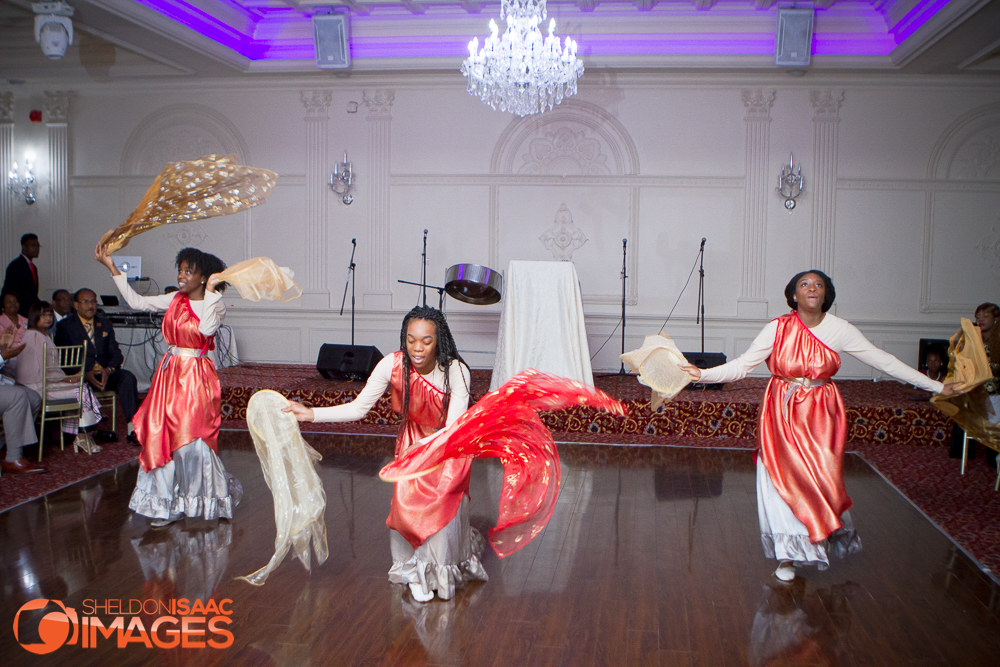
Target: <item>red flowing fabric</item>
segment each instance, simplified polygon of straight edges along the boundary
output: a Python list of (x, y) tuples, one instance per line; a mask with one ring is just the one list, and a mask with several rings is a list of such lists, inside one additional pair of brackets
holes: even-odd
[[(388, 527), (398, 532), (416, 549), (429, 537), (443, 528), (452, 520), (459, 509), (462, 499), (468, 493), (471, 459), (457, 459), (449, 461), (426, 476), (396, 483), (389, 513), (386, 523)], [(417, 441), (434, 433), (444, 425), (443, 406), (444, 393), (425, 379), (411, 367), (409, 407), (407, 416), (397, 439), (395, 454), (397, 460)], [(402, 351), (396, 351), (390, 384), (393, 411), (401, 415), (403, 407)]]
[[(154, 376), (146, 398), (133, 419), (136, 435), (143, 447), (139, 462), (147, 473), (168, 463), (172, 458), (172, 452), (200, 438), (216, 453), (221, 416), (221, 391), (219, 379), (213, 363), (208, 357), (173, 356), (168, 354), (164, 356)], [(205, 351), (214, 349), (213, 339), (206, 337), (199, 332), (200, 320), (191, 308), (187, 294), (178, 294), (171, 302), (164, 316), (162, 327), (163, 336), (168, 345)]]
[(380, 477), (385, 481), (418, 480), (432, 475), (454, 460), (469, 460), (473, 458), (499, 458), (505, 470), (497, 525), (489, 532), (489, 539), (498, 556), (503, 558), (516, 552), (542, 531), (554, 511), (561, 479), (559, 455), (551, 434), (538, 417), (537, 411), (561, 409), (583, 405), (622, 415), (626, 414), (623, 405), (594, 387), (530, 369), (518, 374), (498, 389), (486, 395), (452, 424), (423, 445), (411, 449), (381, 470)]
[(767, 361), (772, 376), (766, 391), (760, 418), (760, 456), (775, 488), (797, 518), (808, 528), (811, 542), (816, 543), (824, 540), (842, 526), (841, 515), (853, 506), (843, 483), (842, 465), (847, 433), (846, 414), (842, 398), (835, 384), (829, 381), (820, 386), (804, 387), (794, 380), (829, 380), (840, 368), (840, 356), (821, 342), (802, 322), (797, 311), (779, 318), (773, 350)]

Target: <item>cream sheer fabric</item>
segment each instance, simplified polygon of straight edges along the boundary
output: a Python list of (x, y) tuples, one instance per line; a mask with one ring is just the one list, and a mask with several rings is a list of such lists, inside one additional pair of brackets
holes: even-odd
[(505, 288), (503, 309), (501, 313), (495, 361), (489, 390), (494, 391), (518, 373), (530, 368), (590, 385), (594, 384), (579, 281), (575, 266), (567, 261), (531, 261), (511, 260), (504, 276)]
[(164, 224), (180, 223), (235, 213), (265, 202), (277, 181), (277, 174), (268, 170), (236, 164), (234, 155), (220, 156), (204, 155), (198, 160), (169, 163), (154, 180), (141, 201), (125, 222), (102, 237), (100, 243), (110, 255), (124, 248), (134, 236)]
[(249, 575), (237, 577), (254, 585), (263, 585), (269, 575), (283, 560), (290, 548), (306, 569), (311, 572), (310, 543), (318, 564), (325, 562), (329, 554), (324, 516), (326, 504), (326, 493), (314, 466), (321, 456), (305, 442), (293, 414), (281, 412), (288, 404), (288, 400), (276, 392), (264, 389), (254, 394), (248, 404), (247, 421), (266, 481), (273, 494), (276, 526), (275, 553), (266, 566)]
[(258, 257), (238, 262), (219, 274), (220, 278), (237, 289), (243, 299), (256, 302), (262, 300), (275, 300), (286, 302), (301, 296), (302, 290), (293, 280), (294, 274), (290, 268), (277, 266), (272, 260), (266, 257)]
[(620, 355), (621, 360), (629, 365), (631, 369), (639, 373), (638, 383), (651, 387), (652, 391), (650, 406), (654, 412), (660, 405), (671, 400), (686, 386), (691, 382), (691, 377), (679, 367), (688, 363), (674, 341), (668, 336), (658, 334), (656, 335), (647, 335), (641, 348)]

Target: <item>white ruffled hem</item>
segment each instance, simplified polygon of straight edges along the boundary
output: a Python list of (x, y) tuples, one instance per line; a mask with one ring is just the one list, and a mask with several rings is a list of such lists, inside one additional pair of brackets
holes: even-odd
[(761, 541), (766, 557), (782, 561), (789, 561), (798, 566), (815, 565), (820, 571), (829, 568), (829, 559), (831, 555), (840, 558), (860, 552), (862, 548), (861, 541), (855, 530), (851, 529), (841, 529), (833, 533), (828, 539), (818, 543), (812, 543), (807, 535), (769, 534), (761, 534)]
[(184, 516), (209, 520), (223, 518), (230, 519), (243, 494), (242, 486), (237, 479), (226, 471), (220, 459), (202, 440), (199, 439), (174, 451), (172, 461), (148, 473), (140, 468), (136, 486), (129, 503), (129, 508), (139, 514), (155, 519), (178, 519)]
[(443, 564), (421, 559), (423, 548), (426, 544), (417, 549), (407, 561), (394, 561), (388, 574), (390, 582), (402, 584), (419, 584), (425, 594), (435, 592), (440, 599), (447, 600), (453, 597), (456, 589), (464, 586), (465, 582), (475, 580), (488, 581), (488, 576), (480, 560), (485, 547), (485, 540), (477, 529), (468, 527), (468, 544), (463, 545), (462, 552), (469, 556), (457, 564)]

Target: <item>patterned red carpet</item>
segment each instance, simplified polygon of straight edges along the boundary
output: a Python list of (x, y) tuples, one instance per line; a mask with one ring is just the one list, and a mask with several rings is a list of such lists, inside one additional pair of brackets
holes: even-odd
[[(948, 457), (945, 445), (951, 424), (930, 404), (912, 401), (901, 384), (846, 381), (838, 383), (847, 405), (851, 430), (849, 449), (857, 451), (927, 515), (989, 569), (1000, 572), (1000, 494), (993, 491), (995, 471), (986, 465), (983, 455), (971, 461), (965, 477), (959, 475), (959, 462)], [(634, 377), (597, 377), (598, 386), (626, 403), (631, 416), (621, 420), (584, 410), (542, 415), (557, 441), (674, 446), (755, 448), (756, 412), (767, 380), (754, 378), (727, 385), (723, 391), (685, 391), (659, 414), (648, 414), (649, 389), (639, 386)], [(313, 367), (261, 364), (247, 364), (220, 372), (223, 386), (223, 428), (245, 430), (245, 405), (254, 392), (268, 387), (311, 405), (330, 405), (350, 400), (361, 388), (361, 383), (333, 382), (321, 378)], [(50, 472), (43, 475), (4, 475), (0, 480), (0, 511), (137, 458), (139, 449), (125, 444), (123, 432), (120, 441), (94, 456), (59, 451), (56, 445), (46, 445), (45, 464)], [(364, 422), (356, 424), (303, 425), (306, 431), (392, 435), (398, 430), (386, 396)], [(478, 398), (488, 390), (489, 371), (473, 371), (473, 395)]]

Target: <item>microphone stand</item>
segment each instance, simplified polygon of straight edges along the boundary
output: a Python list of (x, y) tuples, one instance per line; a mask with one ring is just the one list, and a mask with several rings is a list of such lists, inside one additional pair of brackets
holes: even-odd
[(704, 281), (705, 277), (704, 264), (704, 254), (706, 238), (702, 237), (699, 254), (700, 266), (699, 272), (700, 276), (699, 281), (698, 308), (698, 312), (696, 315), (696, 324), (700, 322), (701, 328), (701, 351), (703, 355), (705, 351), (705, 304)]
[[(626, 250), (627, 244), (627, 239), (623, 239), (623, 262), (621, 274), (622, 286), (622, 320), (621, 343), (621, 354), (625, 355), (625, 337), (626, 315), (626, 282), (627, 278), (626, 267), (626, 260), (627, 254)], [(625, 376), (626, 372), (624, 368), (624, 361), (622, 361), (619, 373), (619, 376)]]
[(426, 294), (426, 272), (427, 250), (427, 239), (428, 229), (423, 229), (423, 241), (422, 264), (421, 276), (422, 292), (422, 298), (423, 306), (427, 307)]
[(354, 346), (355, 342), (355, 282), (353, 279), (356, 266), (354, 259), (356, 248), (356, 238), (352, 238), (352, 253), (350, 258), (345, 286), (344, 294), (340, 311), (342, 317), (346, 300), (347, 291), (349, 284), (351, 287), (351, 295), (352, 299), (351, 306), (351, 345)]

